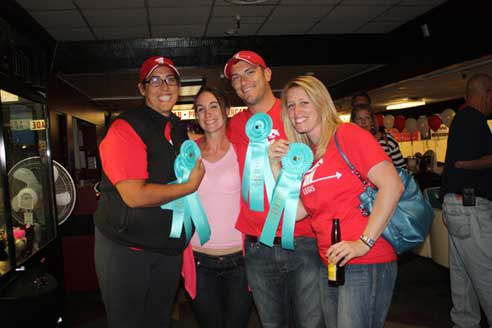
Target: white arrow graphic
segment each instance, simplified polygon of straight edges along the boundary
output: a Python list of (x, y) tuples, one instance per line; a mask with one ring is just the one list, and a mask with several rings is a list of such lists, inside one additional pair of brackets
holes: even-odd
[(312, 183), (313, 183), (324, 180), (335, 178), (338, 180), (339, 180), (342, 175), (341, 173), (337, 171), (334, 175), (329, 176), (313, 180)]

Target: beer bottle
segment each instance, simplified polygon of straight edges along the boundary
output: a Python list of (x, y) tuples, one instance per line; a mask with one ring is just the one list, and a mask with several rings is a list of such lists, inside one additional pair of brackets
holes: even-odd
[[(337, 264), (328, 263), (328, 285), (332, 287), (336, 287), (344, 285), (345, 279), (345, 268), (340, 266), (336, 263)], [(340, 223), (338, 218), (334, 218), (332, 221), (332, 226), (331, 243), (334, 244), (340, 242), (341, 240)]]

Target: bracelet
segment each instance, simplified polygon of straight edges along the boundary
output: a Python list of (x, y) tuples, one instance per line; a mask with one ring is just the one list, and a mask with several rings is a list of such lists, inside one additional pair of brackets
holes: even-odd
[(364, 235), (361, 235), (359, 239), (370, 248), (371, 248), (375, 245), (376, 241), (376, 240), (373, 239), (363, 234)]

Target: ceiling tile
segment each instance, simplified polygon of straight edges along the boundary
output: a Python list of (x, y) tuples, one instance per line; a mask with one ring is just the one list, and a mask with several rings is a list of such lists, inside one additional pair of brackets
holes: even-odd
[(146, 26), (132, 26), (130, 27), (127, 26), (123, 27), (97, 27), (93, 29), (96, 36), (99, 40), (127, 39), (146, 38), (150, 38), (148, 27)]
[(380, 16), (379, 15), (378, 20), (382, 20), (387, 21), (389, 20), (394, 21), (398, 21), (403, 23), (414, 18), (423, 14), (431, 9), (431, 6), (397, 6), (392, 8)]
[(434, 7), (439, 5), (442, 4), (448, 0), (402, 0), (400, 3), (400, 5), (427, 5), (434, 6)]
[[(213, 25), (209, 25), (206, 36), (211, 37), (224, 37), (228, 36), (225, 32), (231, 29), (231, 25), (227, 24), (215, 24)], [(254, 35), (255, 35), (256, 32), (260, 25), (261, 24), (241, 24), (241, 26), (239, 30), (237, 30), (237, 34), (231, 35), (231, 36)]]
[[(328, 24), (338, 23), (347, 24), (347, 22), (357, 22), (356, 26), (357, 25), (361, 25), (373, 19), (388, 9), (389, 6), (385, 5), (381, 5), (377, 6), (339, 6), (335, 8), (331, 11), (329, 15), (325, 17), (321, 23), (330, 23)], [(347, 31), (346, 33), (351, 33)]]
[(274, 7), (272, 6), (215, 6), (212, 15), (215, 17), (219, 16), (222, 17), (233, 17), (237, 14), (240, 14), (242, 18), (248, 16), (259, 17), (263, 17), (267, 16)]
[(180, 24), (181, 25), (196, 25), (205, 24), (207, 20), (208, 16), (208, 9), (200, 8), (194, 7), (196, 8), (154, 8), (149, 11), (150, 20), (153, 25), (177, 25), (178, 28)]
[(93, 36), (88, 28), (64, 28), (62, 29), (46, 29), (51, 36), (58, 41), (77, 41), (90, 40), (94, 40)]
[(359, 33), (388, 33), (400, 26), (400, 23), (396, 21), (373, 21), (366, 24), (359, 28), (356, 32)]
[(341, 5), (345, 6), (346, 5), (362, 5), (367, 6), (388, 5), (392, 5), (396, 4), (402, 0), (343, 0), (341, 4)]
[(328, 13), (332, 6), (324, 7), (321, 8), (317, 6), (306, 6), (302, 7), (292, 6), (280, 6), (275, 9), (272, 14), (268, 20), (268, 23), (309, 23), (307, 22), (313, 23), (320, 19), (327, 13)]
[(174, 0), (147, 0), (148, 6), (151, 7), (210, 7), (213, 1), (214, 0), (182, 0), (178, 1)]
[(60, 29), (61, 28), (70, 28), (85, 27), (86, 25), (78, 11), (74, 10), (61, 10), (59, 11), (42, 11), (32, 12), (31, 14), (35, 20), (39, 22), (45, 29), (54, 28)]
[(231, 3), (230, 0), (216, 0), (215, 2), (215, 6), (218, 7), (244, 7), (263, 6), (274, 6), (283, 0), (266, 0), (266, 1), (259, 4), (254, 4), (240, 5)]
[(258, 34), (261, 35), (278, 35), (289, 34), (294, 35), (299, 34), (303, 34), (313, 25), (310, 23), (286, 24), (273, 24), (269, 23), (264, 25)]
[(58, 10), (75, 9), (75, 7), (71, 1), (63, 0), (46, 0), (42, 1), (38, 0), (17, 0), (18, 3), (27, 10), (37, 11), (41, 10), (45, 11), (54, 10)]
[(169, 37), (202, 37), (204, 30), (204, 26), (202, 25), (154, 25), (152, 28), (152, 37), (160, 38)]
[(85, 9), (90, 9), (113, 8), (144, 8), (144, 0), (106, 0), (100, 1), (102, 0), (73, 0), (80, 8)]
[(310, 30), (308, 34), (335, 34), (352, 33), (356, 33), (359, 27), (360, 27), (360, 23), (356, 21), (348, 21), (344, 22), (326, 22), (321, 24), (317, 24), (315, 27)]
[(280, 4), (283, 5), (288, 5), (305, 6), (322, 5), (320, 6), (329, 5), (334, 5), (340, 2), (340, 0), (282, 0)]
[(145, 9), (109, 9), (99, 10), (87, 9), (82, 11), (89, 23), (91, 25), (95, 27), (111, 27), (126, 26), (143, 25), (147, 25), (147, 17)]
[[(209, 22), (210, 25), (215, 24), (229, 25), (234, 26), (236, 25), (236, 21), (235, 17), (211, 17), (210, 21)], [(240, 23), (243, 24), (258, 24), (262, 23), (265, 19), (265, 17), (250, 16), (241, 16)]]

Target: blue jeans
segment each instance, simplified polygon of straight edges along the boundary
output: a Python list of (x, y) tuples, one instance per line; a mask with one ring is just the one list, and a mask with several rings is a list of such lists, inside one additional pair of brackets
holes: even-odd
[(246, 327), (249, 319), (252, 306), (252, 297), (248, 289), (247, 281), (243, 257), (241, 252), (222, 256), (212, 256), (197, 252), (194, 252), (197, 272), (197, 295), (195, 299), (190, 301), (191, 306), (194, 313), (201, 328), (211, 328)]
[(463, 206), (461, 196), (454, 194), (446, 194), (443, 203), (443, 219), (448, 229), (449, 237), (449, 258), (451, 290), (453, 305), (451, 312), (451, 318), (455, 327), (470, 328), (480, 327), (481, 316), (480, 307), (481, 306), (488, 320), (489, 326), (492, 326), (492, 215), (492, 202), (482, 197), (476, 197), (476, 206)]
[(320, 286), (324, 319), (326, 328), (383, 328), (392, 297), (397, 274), (397, 261), (375, 264), (355, 264), (345, 266), (345, 285), (338, 287), (328, 287), (327, 267), (325, 265), (320, 271)]
[(285, 250), (279, 245), (269, 247), (257, 242), (245, 241), (245, 258), (248, 280), (263, 328), (284, 328), (289, 327), (289, 319), (293, 319), (296, 328), (310, 328), (323, 327), (322, 314), (318, 284), (318, 273), (322, 264), (317, 251), (316, 242), (314, 238), (297, 237), (295, 241), (295, 251)]

